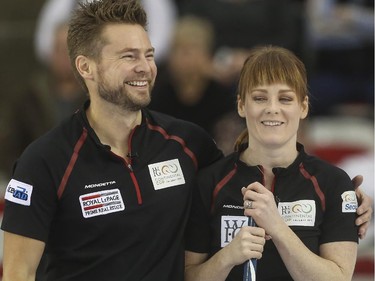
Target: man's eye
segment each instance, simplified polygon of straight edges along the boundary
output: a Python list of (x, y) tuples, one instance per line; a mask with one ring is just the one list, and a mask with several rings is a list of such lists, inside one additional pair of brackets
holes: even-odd
[(146, 56), (147, 59), (154, 59), (154, 54), (152, 53), (148, 54)]

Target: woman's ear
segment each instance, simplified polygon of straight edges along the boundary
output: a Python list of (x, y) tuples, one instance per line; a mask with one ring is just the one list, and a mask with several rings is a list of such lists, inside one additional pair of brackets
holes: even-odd
[(240, 97), (241, 96), (237, 95), (237, 110), (240, 117), (245, 118), (244, 103)]
[(302, 111), (301, 112), (301, 119), (305, 119), (307, 117), (309, 110), (309, 100), (308, 96), (305, 96), (305, 97), (301, 104)]
[(93, 78), (93, 65), (91, 60), (85, 56), (81, 55), (80, 55), (76, 57), (75, 63), (76, 67), (80, 75), (86, 80), (92, 80)]

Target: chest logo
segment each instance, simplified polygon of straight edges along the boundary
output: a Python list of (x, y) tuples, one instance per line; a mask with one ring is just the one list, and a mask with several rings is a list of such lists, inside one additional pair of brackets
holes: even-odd
[(221, 247), (224, 247), (230, 243), (243, 226), (248, 225), (248, 217), (244, 216), (222, 216), (221, 219)]
[(155, 190), (158, 190), (179, 185), (185, 184), (185, 179), (178, 159), (169, 160), (161, 162), (148, 165), (149, 171), (153, 184)]
[(117, 212), (121, 211), (125, 209), (124, 203), (119, 189), (113, 189), (111, 190), (107, 190), (81, 195), (79, 198), (83, 216), (85, 218), (89, 218), (101, 215), (105, 215), (110, 213)]
[(299, 200), (292, 202), (280, 202), (278, 205), (278, 209), (280, 214), (288, 226), (314, 226), (315, 222), (316, 212), (316, 206), (314, 200)]

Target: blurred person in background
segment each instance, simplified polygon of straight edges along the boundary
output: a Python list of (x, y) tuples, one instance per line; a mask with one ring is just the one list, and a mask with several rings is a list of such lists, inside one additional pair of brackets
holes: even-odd
[(50, 0), (45, 2), (38, 17), (34, 40), (36, 56), (41, 64), (42, 71), (32, 76), (32, 85), (31, 89), (39, 98), (42, 102), (42, 109), (49, 112), (49, 118), (45, 118), (54, 125), (57, 124), (76, 110), (80, 108), (86, 98), (86, 94), (75, 78), (69, 58), (67, 45), (68, 21), (72, 10), (79, 1), (74, 1)]
[(61, 22), (54, 26), (50, 53), (44, 64), (37, 70), (30, 75), (28, 90), (22, 94), (10, 96), (10, 102), (7, 106), (11, 109), (8, 122), (3, 128), (7, 134), (2, 144), (4, 151), (2, 160), (7, 175), (9, 177), (12, 165), (27, 145), (56, 125), (62, 120), (71, 114), (81, 106), (86, 98), (85, 93), (75, 78), (70, 64), (66, 46), (67, 26), (67, 22)]
[(39, 15), (35, 32), (35, 50), (38, 61), (38, 67), (30, 75), (26, 80), (28, 84), (25, 91), (21, 94), (17, 95), (13, 95), (9, 97), (10, 103), (7, 105), (10, 109), (7, 123), (3, 127), (5, 137), (2, 141), (2, 163), (6, 176), (10, 176), (11, 172), (11, 167), (27, 145), (53, 127), (76, 110), (82, 106), (83, 102), (86, 98), (86, 95), (74, 76), (68, 54), (67, 45), (66, 41), (68, 28), (67, 23), (71, 7), (64, 8), (68, 2), (63, 4), (61, 0), (54, 1), (47, 1), (42, 8)]
[(45, 71), (33, 79), (33, 90), (41, 102), (41, 108), (50, 116), (45, 116), (44, 120), (52, 123), (53, 126), (57, 124), (82, 106), (83, 102), (87, 97), (86, 95), (74, 76), (69, 58), (66, 40), (67, 40), (68, 26), (67, 22), (63, 22), (59, 23), (56, 23), (53, 33), (51, 51), (49, 54), (44, 54), (47, 58), (46, 67)]
[(256, 0), (206, 0), (204, 1), (196, 0), (190, 1), (180, 1), (180, 9), (182, 15), (193, 15), (201, 17), (209, 21), (213, 26), (216, 37), (214, 48), (214, 73), (218, 80), (223, 84), (232, 87), (233, 92), (235, 92), (238, 76), (250, 48), (260, 44), (273, 44), (285, 47), (293, 51), (302, 57), (306, 56), (305, 25), (305, 18), (303, 1), (297, 0)]
[(176, 4), (173, 0), (140, 0), (148, 16), (148, 21), (149, 21), (147, 30), (150, 37), (152, 43), (155, 48), (155, 60), (158, 66), (164, 63), (170, 51), (171, 45), (170, 47), (174, 28), (179, 16), (178, 11)]
[(212, 60), (215, 37), (211, 24), (207, 20), (193, 16), (182, 16), (175, 27), (172, 39), (170, 51), (164, 66), (160, 67), (158, 76), (156, 80), (152, 95), (152, 99), (149, 108), (155, 110), (192, 122), (201, 126), (215, 138), (213, 129), (215, 124), (228, 112), (233, 112), (235, 108), (235, 98), (230, 89), (225, 87), (216, 81), (213, 77)]

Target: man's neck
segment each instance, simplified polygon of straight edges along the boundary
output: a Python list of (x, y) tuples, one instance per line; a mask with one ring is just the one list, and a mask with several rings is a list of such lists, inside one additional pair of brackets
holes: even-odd
[(111, 147), (111, 151), (120, 156), (125, 158), (128, 153), (128, 142), (131, 131), (137, 126), (141, 124), (142, 116), (141, 111), (126, 111), (113, 104), (103, 101), (99, 102), (91, 101), (89, 108), (86, 110), (88, 121), (102, 143)]

